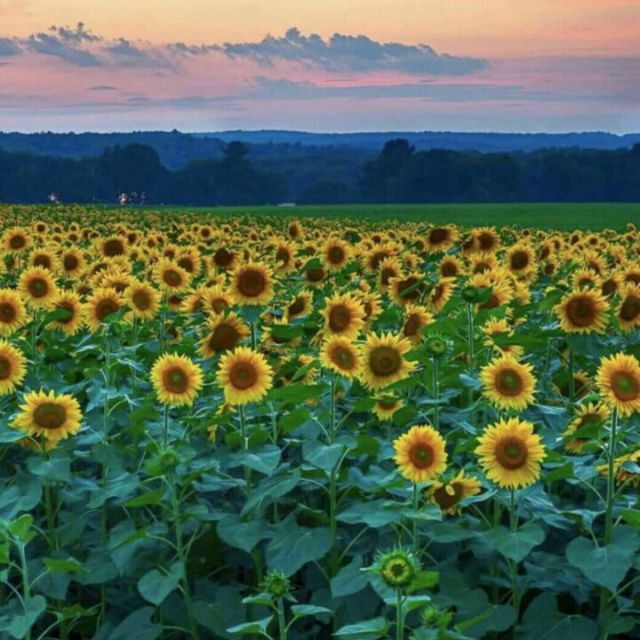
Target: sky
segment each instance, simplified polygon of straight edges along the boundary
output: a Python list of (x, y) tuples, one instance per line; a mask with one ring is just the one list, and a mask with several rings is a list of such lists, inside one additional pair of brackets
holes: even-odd
[(78, 131), (276, 129), (319, 131), (423, 130), (549, 132), (600, 130), (622, 133), (640, 131), (640, 0), (276, 0), (0, 0), (0, 131)]

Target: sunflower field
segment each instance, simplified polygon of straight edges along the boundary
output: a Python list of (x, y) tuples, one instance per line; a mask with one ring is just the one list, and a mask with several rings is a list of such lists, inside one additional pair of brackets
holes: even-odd
[(0, 206), (0, 638), (126, 640), (267, 638), (273, 640), (355, 640), (574, 639), (640, 638), (640, 233), (632, 226), (597, 233), (344, 219), (216, 216), (205, 213)]

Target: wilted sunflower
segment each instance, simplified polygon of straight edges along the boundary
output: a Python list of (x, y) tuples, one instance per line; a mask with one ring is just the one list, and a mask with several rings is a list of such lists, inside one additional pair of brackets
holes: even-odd
[(26, 323), (28, 318), (24, 303), (19, 293), (11, 289), (0, 289), (0, 336), (9, 336)]
[(163, 404), (179, 406), (192, 405), (203, 385), (202, 369), (188, 357), (175, 354), (165, 354), (156, 360), (151, 371), (151, 381), (158, 400)]
[(262, 305), (267, 303), (272, 299), (274, 294), (273, 287), (273, 277), (270, 269), (256, 262), (249, 262), (238, 267), (233, 271), (232, 276), (231, 293), (236, 303), (241, 306), (250, 305)]
[(127, 305), (131, 310), (134, 316), (143, 320), (150, 320), (156, 316), (160, 308), (161, 296), (159, 291), (147, 283), (136, 280), (132, 280), (124, 292), (124, 299)]
[(411, 341), (413, 345), (418, 344), (424, 337), (422, 329), (435, 321), (433, 315), (423, 306), (410, 304), (406, 306), (404, 310), (404, 320), (402, 328), (402, 334)]
[[(637, 467), (640, 466), (640, 448), (634, 451), (615, 458), (613, 466), (616, 484), (621, 485), (626, 483), (640, 488), (640, 475), (637, 471)], [(606, 475), (608, 471), (608, 465), (605, 464), (596, 466), (596, 470), (601, 474)]]
[(395, 413), (404, 406), (404, 402), (402, 399), (389, 396), (385, 396), (376, 399), (372, 411), (380, 421), (384, 422), (386, 421), (390, 421)]
[(328, 368), (346, 378), (351, 379), (357, 376), (360, 365), (360, 349), (347, 338), (340, 336), (331, 336), (323, 344), (320, 354), (320, 358), (322, 365)]
[(52, 305), (52, 309), (55, 313), (56, 317), (48, 323), (47, 327), (51, 329), (57, 329), (70, 336), (75, 335), (82, 327), (84, 321), (83, 312), (83, 307), (79, 295), (72, 291), (62, 291), (54, 299)]
[(640, 364), (634, 356), (619, 353), (601, 360), (597, 375), (596, 382), (599, 391), (609, 406), (616, 408), (623, 417), (640, 410)]
[(18, 282), (18, 289), (22, 294), (25, 300), (31, 307), (36, 308), (48, 307), (56, 296), (58, 292), (54, 278), (50, 271), (41, 267), (32, 267), (22, 272)]
[(250, 330), (246, 323), (234, 313), (230, 312), (228, 315), (220, 314), (211, 317), (208, 323), (208, 333), (202, 340), (200, 344), (200, 352), (204, 358), (210, 358), (217, 354), (234, 349), (245, 338), (250, 335)]
[(603, 403), (586, 403), (578, 406), (576, 415), (561, 436), (565, 439), (564, 448), (571, 453), (580, 453), (584, 447), (590, 440), (590, 438), (581, 438), (575, 436), (576, 432), (589, 425), (595, 425), (603, 423), (609, 419), (611, 412)]
[(348, 338), (354, 339), (358, 334), (364, 325), (364, 310), (359, 300), (349, 293), (342, 295), (335, 295), (328, 299), (325, 307), (322, 312), (325, 322), (324, 330), (327, 335), (339, 335)]
[(416, 368), (416, 363), (407, 361), (404, 357), (411, 348), (411, 342), (405, 338), (386, 333), (379, 336), (371, 332), (366, 339), (362, 352), (362, 365), (360, 375), (363, 383), (373, 389), (384, 388), (407, 377)]
[(100, 329), (106, 318), (120, 310), (125, 302), (115, 289), (111, 288), (98, 288), (92, 295), (85, 304), (85, 319), (91, 331), (95, 333)]
[(17, 386), (21, 385), (26, 374), (26, 359), (22, 352), (16, 348), (4, 339), (0, 339), (0, 397), (14, 392)]
[(154, 269), (153, 276), (154, 280), (161, 289), (172, 294), (176, 294), (185, 291), (189, 287), (191, 275), (176, 263), (166, 258), (162, 258), (158, 263)]
[(625, 331), (630, 331), (636, 328), (640, 327), (640, 286), (632, 284), (626, 285), (622, 292), (620, 302), (617, 308), (616, 315), (620, 327)]
[(27, 393), (23, 398), (23, 403), (19, 408), (19, 412), (11, 425), (31, 436), (44, 436), (47, 441), (57, 442), (80, 431), (82, 416), (79, 404), (75, 398), (67, 394), (56, 395), (53, 390), (48, 392), (40, 391)]
[(507, 410), (511, 409), (522, 411), (534, 401), (534, 395), (535, 379), (532, 373), (533, 367), (529, 364), (519, 363), (511, 354), (505, 354), (491, 362), (480, 370), (480, 379), (483, 385), (483, 395), (499, 408)]
[(525, 487), (537, 481), (540, 476), (542, 462), (545, 456), (545, 450), (540, 437), (533, 433), (534, 428), (531, 423), (516, 418), (512, 418), (507, 420), (503, 420), (486, 428), (483, 434), (479, 439), (475, 452), (479, 457), (479, 462), (488, 478), (502, 488), (512, 488)]
[(569, 333), (603, 333), (607, 325), (607, 312), (609, 308), (609, 304), (599, 291), (586, 289), (580, 289), (566, 295), (556, 307), (555, 310), (560, 319), (560, 323), (563, 330)]
[(412, 427), (409, 431), (395, 440), (393, 444), (395, 452), (394, 460), (398, 466), (403, 477), (417, 484), (433, 479), (446, 470), (447, 456), (444, 439), (433, 427), (425, 425), (418, 425)]
[(240, 405), (260, 401), (272, 386), (273, 371), (263, 355), (246, 347), (237, 347), (233, 352), (225, 353), (220, 359), (217, 377), (217, 383), (224, 391), (226, 402), (231, 405)]
[(460, 470), (454, 478), (447, 482), (440, 481), (435, 483), (425, 491), (425, 496), (428, 501), (439, 506), (444, 514), (453, 515), (460, 513), (461, 507), (460, 502), (466, 498), (480, 493), (481, 487), (480, 482), (475, 476), (466, 476), (464, 470)]

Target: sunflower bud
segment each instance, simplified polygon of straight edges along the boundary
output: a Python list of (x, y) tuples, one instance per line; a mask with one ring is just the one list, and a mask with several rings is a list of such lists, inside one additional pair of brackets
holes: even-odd
[(397, 589), (402, 589), (409, 586), (420, 569), (419, 562), (411, 552), (405, 549), (399, 548), (379, 555), (375, 563), (372, 568), (374, 572), (378, 574), (388, 586)]
[(468, 285), (464, 288), (461, 293), (463, 300), (468, 303), (473, 304), (478, 302), (480, 295), (480, 291), (476, 287)]
[(277, 598), (281, 598), (288, 594), (291, 587), (289, 579), (285, 575), (285, 574), (279, 571), (272, 571), (267, 573), (261, 585), (263, 590), (268, 593)]
[(440, 336), (432, 336), (426, 339), (425, 345), (426, 351), (432, 356), (437, 358), (442, 357), (446, 353), (447, 349), (447, 344), (445, 339)]

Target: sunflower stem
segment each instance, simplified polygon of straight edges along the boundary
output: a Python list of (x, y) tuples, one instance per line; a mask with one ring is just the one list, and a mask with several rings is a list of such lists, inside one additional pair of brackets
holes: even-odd
[[(105, 325), (102, 330), (104, 359), (104, 370), (103, 374), (105, 386), (105, 398), (103, 412), (103, 443), (106, 448), (109, 436), (109, 405), (110, 383), (110, 348), (108, 332), (109, 330), (108, 325)], [(101, 506), (100, 535), (102, 548), (105, 548), (107, 543), (108, 521), (108, 502), (106, 499)], [(106, 586), (103, 582), (100, 587), (100, 594), (101, 606), (100, 608), (102, 620), (106, 618), (107, 601), (106, 592)], [(106, 487), (108, 471), (108, 462), (103, 462), (101, 470), (101, 485), (104, 491)]]
[[(29, 615), (27, 608), (27, 604), (30, 600), (31, 597), (30, 592), (30, 582), (28, 566), (26, 555), (26, 544), (20, 541), (17, 546), (20, 559), (20, 567), (22, 583), (23, 603), (25, 616)], [(31, 626), (27, 626), (26, 632), (24, 636), (25, 640), (31, 640), (32, 636), (31, 631)]]
[(432, 379), (433, 393), (434, 399), (436, 403), (434, 406), (434, 427), (439, 428), (440, 417), (439, 415), (440, 411), (439, 404), (439, 363), (438, 358), (434, 356), (432, 359), (433, 368), (432, 371)]
[(419, 558), (419, 542), (418, 521), (416, 517), (418, 509), (419, 502), (419, 498), (418, 485), (415, 483), (413, 483), (412, 496), (412, 502), (413, 508), (416, 514), (414, 514), (412, 534), (413, 538), (413, 551), (415, 556)]
[[(335, 576), (339, 569), (338, 531), (337, 530), (337, 479), (339, 462), (337, 462), (331, 470), (329, 476), (329, 511), (331, 542), (330, 567), (330, 576)], [(335, 376), (331, 373), (330, 392), (330, 430), (329, 434), (330, 444), (334, 444), (336, 436), (336, 403), (335, 399), (336, 387)]]
[[(603, 542), (604, 548), (611, 544), (613, 536), (614, 525), (613, 512), (616, 494), (615, 491), (615, 453), (617, 442), (618, 416), (618, 412), (615, 407), (612, 412), (612, 419), (607, 450), (607, 487), (605, 507), (605, 525)], [(604, 621), (609, 597), (609, 592), (605, 587), (601, 587), (600, 594), (599, 619)], [(600, 636), (602, 640), (606, 640), (609, 635), (606, 629), (602, 629)]]
[[(243, 452), (246, 453), (249, 448), (249, 438), (247, 434), (246, 423), (246, 419), (243, 405), (239, 405), (238, 410), (239, 414), (242, 444)], [(251, 489), (251, 469), (245, 464), (243, 465), (247, 497), (250, 495)]]
[(575, 385), (574, 370), (575, 366), (574, 355), (574, 351), (571, 345), (571, 340), (569, 343), (569, 398), (570, 408), (574, 408), (573, 407), (575, 400)]
[(404, 624), (403, 605), (403, 601), (402, 590), (398, 588), (396, 591), (396, 640), (404, 640)]
[[(512, 598), (516, 622), (518, 621), (520, 609), (520, 596), (518, 584), (518, 563), (510, 559), (509, 561), (512, 583)], [(518, 529), (518, 520), (516, 500), (515, 489), (512, 488), (510, 492), (510, 531), (515, 534)]]
[(282, 597), (278, 597), (277, 600), (278, 624), (279, 628), (279, 640), (287, 640), (287, 627), (286, 623), (285, 614), (284, 601)]
[(169, 405), (165, 403), (163, 410), (163, 449), (166, 450), (168, 446), (169, 436)]

